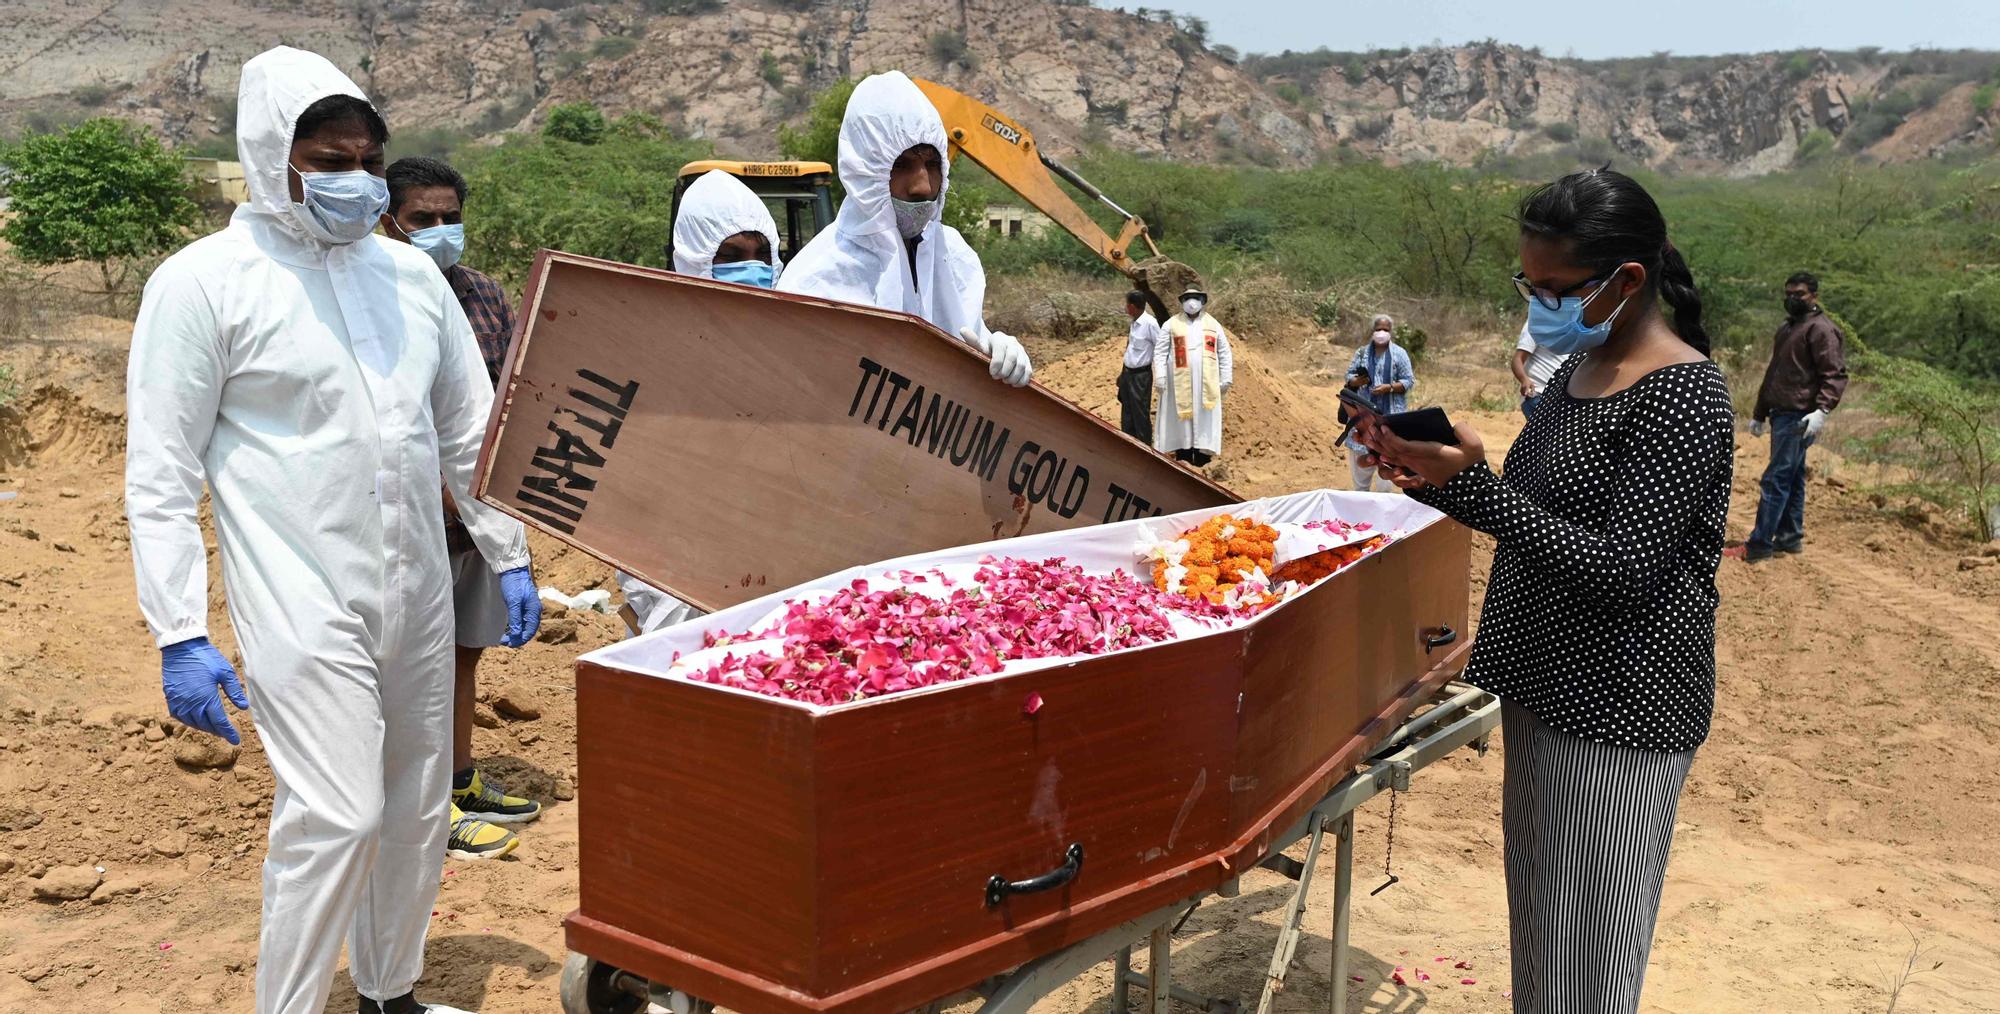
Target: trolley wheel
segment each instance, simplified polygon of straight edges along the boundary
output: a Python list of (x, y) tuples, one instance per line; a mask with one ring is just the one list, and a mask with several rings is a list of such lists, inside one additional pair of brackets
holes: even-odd
[(614, 982), (614, 977), (621, 974), (620, 970), (573, 951), (568, 954), (560, 978), (560, 997), (563, 1014), (639, 1014), (646, 1009), (647, 1001), (643, 998), (621, 991)]

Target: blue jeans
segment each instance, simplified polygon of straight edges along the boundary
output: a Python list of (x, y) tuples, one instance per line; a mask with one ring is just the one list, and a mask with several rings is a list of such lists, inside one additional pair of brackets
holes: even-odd
[(1746, 546), (1753, 551), (1795, 550), (1802, 544), (1805, 497), (1806, 453), (1813, 441), (1802, 432), (1803, 412), (1773, 412), (1768, 420), (1771, 442), (1770, 461), (1761, 479), (1761, 495), (1754, 527)]
[(1531, 419), (1542, 395), (1537, 395), (1532, 397), (1524, 398), (1521, 403), (1521, 410), (1525, 418)]

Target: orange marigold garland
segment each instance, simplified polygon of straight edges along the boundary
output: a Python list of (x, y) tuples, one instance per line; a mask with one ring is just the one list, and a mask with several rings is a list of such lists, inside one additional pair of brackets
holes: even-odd
[(1302, 585), (1309, 585), (1355, 562), (1384, 544), (1384, 536), (1377, 535), (1363, 541), (1319, 552), (1290, 561), (1277, 567), (1271, 576), (1274, 583), (1297, 582)]
[(1278, 531), (1266, 524), (1225, 514), (1214, 517), (1154, 551), (1153, 581), (1160, 590), (1219, 605), (1230, 599), (1230, 592), (1245, 583), (1267, 588), (1274, 565)]

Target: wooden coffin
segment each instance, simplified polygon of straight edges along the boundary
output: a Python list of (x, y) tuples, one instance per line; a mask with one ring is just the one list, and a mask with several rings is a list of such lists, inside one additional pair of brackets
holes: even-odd
[(1043, 388), (1009, 388), (989, 378), (986, 359), (918, 317), (779, 293), (545, 250), (538, 255), (481, 462), (481, 499), (707, 610), (724, 607), (852, 565), (933, 549), (1229, 503), (1237, 497)]
[[(1019, 674), (981, 678), (832, 708), (817, 708), (663, 675), (676, 653), (700, 648), (703, 631), (744, 629), (798, 589), (585, 655), (577, 665), (581, 906), (566, 922), (570, 948), (741, 1011), (904, 1011), (1239, 875), (1428, 693), (1462, 668), (1466, 641), (1426, 645), (1466, 628), (1470, 539), (1466, 530), (1407, 498), (1324, 491), (1258, 502), (1273, 521), (1337, 516), (1404, 533), (1394, 544), (1239, 628)], [(1031, 559), (1131, 553), (1141, 521), (1032, 537), (892, 562), (871, 570), (971, 561), (988, 552)], [(1063, 888), (987, 903), (990, 878), (1024, 879), (1060, 868), (1071, 846), (1082, 846), (1082, 869)], [(1221, 511), (1205, 509), (1172, 519), (1184, 528)], [(840, 587), (860, 569), (814, 581), (811, 587)]]

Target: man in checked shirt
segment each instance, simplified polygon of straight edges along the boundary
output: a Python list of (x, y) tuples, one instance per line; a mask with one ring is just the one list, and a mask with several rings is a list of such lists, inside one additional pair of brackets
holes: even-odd
[[(450, 493), (446, 493), (446, 530), (453, 582), (457, 649), (453, 733), (453, 809), (447, 854), (459, 860), (496, 859), (514, 850), (519, 839), (500, 825), (530, 822), (542, 814), (539, 802), (511, 796), (482, 776), (471, 759), (471, 734), (477, 664), (484, 648), (499, 643), (508, 619), (496, 576), (486, 565), (457, 517)], [(408, 156), (388, 166), (389, 210), (382, 218), (382, 230), (388, 237), (410, 243), (429, 255), (442, 271), (471, 325), (492, 382), (497, 384), (513, 331), (513, 312), (503, 291), (493, 279), (458, 262), (464, 247), (462, 213), (468, 187), (462, 175), (441, 160)]]

